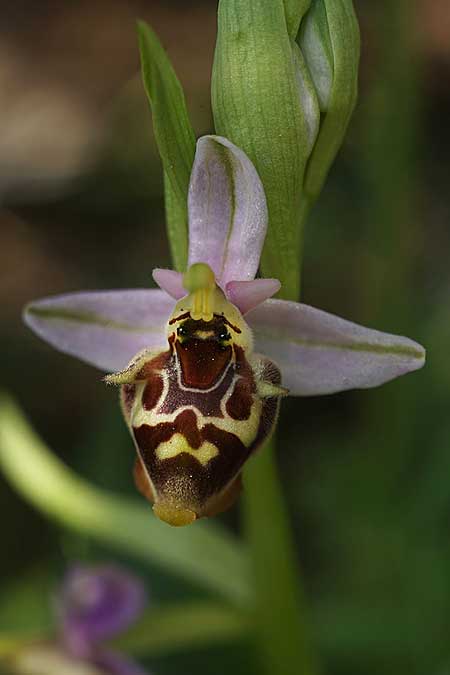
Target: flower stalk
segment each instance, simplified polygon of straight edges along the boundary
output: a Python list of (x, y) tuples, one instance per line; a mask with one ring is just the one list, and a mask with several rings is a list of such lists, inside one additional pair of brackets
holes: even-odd
[(245, 472), (243, 510), (244, 530), (248, 544), (252, 568), (252, 576), (255, 596), (254, 613), (257, 647), (261, 670), (266, 673), (289, 675), (311, 675), (318, 673), (311, 638), (308, 612), (289, 517), (277, 467), (275, 441), (273, 438), (251, 461)]

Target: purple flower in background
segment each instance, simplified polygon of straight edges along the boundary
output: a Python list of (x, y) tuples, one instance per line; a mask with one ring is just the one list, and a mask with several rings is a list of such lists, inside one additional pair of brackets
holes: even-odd
[(87, 661), (110, 675), (144, 675), (144, 671), (121, 655), (105, 648), (101, 643), (111, 639), (122, 632), (135, 622), (143, 610), (145, 602), (145, 592), (141, 582), (117, 566), (110, 565), (87, 567), (78, 564), (68, 572), (56, 599), (56, 609), (60, 631), (61, 641), (67, 653), (76, 659)]
[(141, 582), (127, 572), (115, 565), (84, 566), (78, 565), (69, 570), (55, 599), (55, 609), (58, 626), (58, 635), (56, 639), (24, 645), (7, 660), (8, 672), (27, 675), (146, 675), (145, 671), (124, 656), (104, 646), (104, 642), (110, 640), (128, 628), (141, 615), (145, 602), (145, 593)]
[(246, 459), (267, 437), (275, 422), (279, 396), (287, 393), (298, 396), (329, 394), (354, 388), (374, 387), (423, 366), (425, 350), (412, 340), (366, 328), (307, 305), (270, 298), (281, 286), (275, 279), (255, 279), (266, 234), (268, 218), (263, 186), (248, 157), (229, 141), (216, 135), (199, 138), (189, 189), (189, 270), (186, 276), (159, 268), (152, 273), (161, 290), (142, 289), (86, 292), (56, 296), (32, 302), (25, 311), (25, 321), (36, 333), (55, 347), (109, 372), (120, 371), (106, 380), (122, 386), (122, 407), (139, 453), (134, 472), (138, 488), (155, 504), (156, 515), (172, 524), (186, 524), (203, 515), (211, 515), (229, 506), (238, 492), (239, 474)]

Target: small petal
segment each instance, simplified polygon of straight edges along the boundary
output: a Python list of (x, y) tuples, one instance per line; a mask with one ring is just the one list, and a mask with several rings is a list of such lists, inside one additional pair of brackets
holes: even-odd
[(212, 269), (219, 284), (223, 287), (231, 280), (253, 280), (257, 271), (267, 228), (267, 209), (263, 187), (254, 166), (245, 154), (228, 140), (218, 136), (205, 136), (199, 139), (191, 177), (188, 200), (189, 220), (189, 265), (198, 262), (207, 263)]
[(57, 611), (59, 615), (64, 643), (72, 655), (81, 658), (89, 657), (94, 645), (103, 640), (111, 638), (125, 629), (138, 618), (143, 609), (145, 601), (145, 593), (142, 584), (132, 575), (113, 565), (88, 567), (80, 566), (73, 568), (66, 576), (58, 601)]
[(281, 286), (280, 282), (276, 279), (255, 279), (251, 281), (231, 281), (226, 284), (226, 294), (228, 298), (234, 305), (238, 307), (243, 315), (272, 296), (277, 293)]
[(145, 348), (162, 347), (165, 343), (165, 324), (173, 308), (174, 302), (165, 292), (158, 290), (135, 289), (129, 290), (82, 292), (55, 296), (34, 301), (27, 306), (24, 313), (25, 323), (42, 338), (61, 351), (77, 357), (103, 370), (111, 372), (123, 369), (135, 354)]
[(332, 393), (354, 388), (367, 388), (377, 386), (394, 378), (422, 367), (425, 360), (425, 349), (410, 339), (369, 329), (309, 306), (297, 303), (279, 300), (268, 300), (247, 315), (246, 320), (254, 331), (255, 349), (273, 359), (282, 370), (282, 384), (287, 387), (292, 395), (315, 395)]
[(154, 280), (162, 290), (169, 294), (173, 299), (178, 300), (185, 296), (187, 292), (183, 285), (183, 274), (170, 269), (154, 268), (152, 275)]

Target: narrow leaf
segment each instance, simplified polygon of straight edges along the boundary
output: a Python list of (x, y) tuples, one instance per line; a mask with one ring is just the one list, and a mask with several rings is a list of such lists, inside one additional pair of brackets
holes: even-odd
[(168, 234), (175, 266), (180, 271), (184, 271), (187, 259), (187, 199), (189, 179), (195, 151), (195, 137), (188, 115), (183, 90), (166, 53), (154, 32), (146, 23), (139, 21), (138, 28), (143, 80), (152, 111), (154, 134), (165, 172), (165, 185), (166, 209), (168, 216)]
[(175, 530), (157, 520), (149, 507), (95, 488), (75, 474), (52, 453), (32, 430), (21, 412), (8, 396), (0, 395), (0, 466), (13, 486), (38, 509), (70, 528), (101, 541), (124, 554), (133, 555), (198, 584), (240, 605), (247, 603), (249, 598), (249, 586), (247, 560), (233, 536), (209, 523), (201, 522), (183, 530)]
[(167, 171), (164, 171), (163, 175), (164, 185), (164, 198), (166, 225), (166, 230), (170, 248), (173, 267), (181, 273), (185, 271), (187, 263), (187, 253), (185, 250), (185, 243), (188, 221), (186, 199), (179, 199), (176, 191), (173, 187)]

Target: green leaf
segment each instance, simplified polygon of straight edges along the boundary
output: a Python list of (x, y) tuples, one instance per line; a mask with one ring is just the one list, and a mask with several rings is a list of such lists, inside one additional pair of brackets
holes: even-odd
[(222, 0), (219, 5), (218, 22), (218, 35), (212, 77), (212, 103), (216, 132), (228, 138), (245, 152), (254, 164), (263, 184), (266, 195), (269, 214), (269, 227), (262, 259), (263, 274), (281, 279), (283, 297), (297, 299), (300, 274), (301, 225), (300, 221), (301, 197), (305, 166), (309, 154), (307, 144), (307, 126), (300, 92), (296, 61), (293, 54), (292, 43), (286, 27), (285, 10), (282, 0)]
[(159, 152), (163, 163), (165, 179), (166, 210), (168, 223), (168, 234), (174, 263), (177, 270), (184, 271), (187, 263), (187, 200), (189, 180), (195, 152), (195, 136), (188, 115), (183, 90), (166, 53), (154, 32), (145, 22), (138, 21), (138, 29), (143, 79), (146, 92), (152, 109), (154, 133)]
[(227, 606), (205, 601), (179, 604), (174, 606), (167, 606), (149, 610), (138, 623), (114, 642), (114, 647), (137, 656), (146, 656), (181, 651), (214, 644), (222, 644), (228, 642), (236, 642), (247, 637), (250, 632), (251, 626), (250, 618), (245, 614)]
[[(174, 268), (180, 272), (184, 272), (187, 268), (187, 259), (188, 253), (184, 249), (184, 242), (188, 237), (188, 218), (187, 213), (186, 200), (181, 201), (172, 187), (167, 171), (163, 175), (164, 183), (164, 194), (166, 225), (166, 229), (171, 251), (171, 255)], [(186, 234), (180, 235), (181, 224)]]
[(0, 466), (14, 487), (38, 509), (70, 528), (101, 541), (122, 552), (159, 565), (165, 570), (190, 580), (226, 597), (237, 605), (247, 604), (250, 596), (247, 560), (234, 537), (210, 523), (201, 522), (184, 529), (173, 529), (156, 519), (149, 508), (134, 501), (97, 489), (76, 475), (55, 456), (32, 430), (21, 412), (8, 396), (0, 395)]

